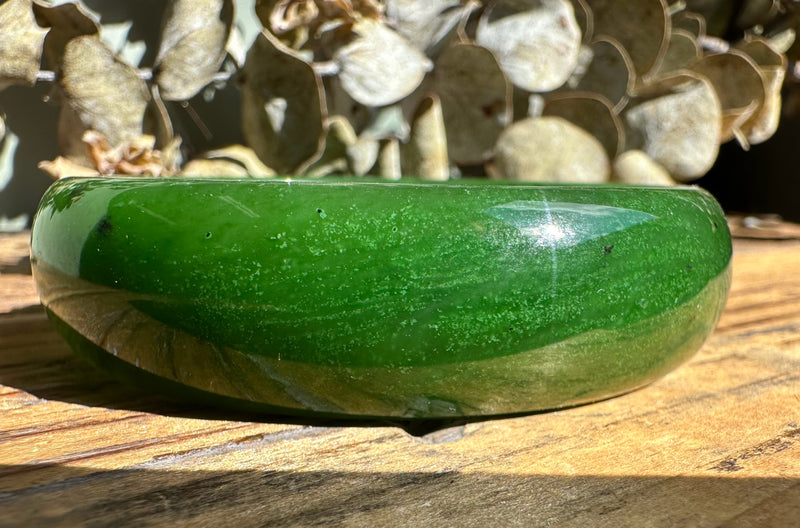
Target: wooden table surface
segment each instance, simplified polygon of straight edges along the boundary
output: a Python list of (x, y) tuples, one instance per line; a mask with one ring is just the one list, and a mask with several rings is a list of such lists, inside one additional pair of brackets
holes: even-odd
[(727, 308), (716, 331), (693, 359), (660, 381), (626, 396), (564, 411), (468, 424), (417, 437), (393, 427), (337, 427), (224, 419), (212, 412), (176, 405), (120, 385), (79, 362), (50, 327), (38, 302), (29, 272), (27, 235), (0, 235), (0, 526), (314, 526), (638, 526), (800, 526), (800, 240), (735, 242), (734, 280)]

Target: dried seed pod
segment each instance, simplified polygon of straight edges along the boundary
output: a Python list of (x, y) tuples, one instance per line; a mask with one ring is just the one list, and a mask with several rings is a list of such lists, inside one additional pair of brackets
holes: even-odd
[(627, 102), (629, 93), (633, 91), (635, 83), (635, 74), (632, 61), (624, 47), (615, 39), (608, 37), (602, 37), (591, 44), (592, 59), (585, 72), (571, 87), (578, 91), (598, 93), (613, 103), (615, 111), (620, 111)]
[(356, 132), (360, 134), (370, 123), (374, 119), (375, 109), (363, 105), (355, 101), (344, 89), (338, 77), (334, 76), (327, 76), (323, 78), (324, 96), (327, 110), (330, 115), (340, 115), (346, 119), (353, 127)]
[(481, 5), (476, 0), (463, 3), (459, 0), (386, 0), (386, 19), (395, 30), (430, 56), (435, 54), (448, 39), (459, 25), (474, 11)]
[(392, 104), (411, 94), (420, 84), (426, 72), (432, 68), (432, 63), (423, 53), (399, 34), (381, 23), (370, 19), (362, 19), (353, 25), (352, 31), (356, 36), (351, 42), (339, 48), (334, 55), (334, 60), (339, 66), (340, 70), (338, 76), (344, 90), (356, 101), (367, 106), (377, 107)]
[(265, 31), (256, 39), (247, 56), (242, 87), (242, 123), (244, 135), (248, 143), (266, 165), (281, 173), (290, 173), (317, 153), (322, 145), (325, 108), (321, 81), (311, 66), (282, 44), (273, 36)]
[(797, 39), (797, 28), (788, 27), (788, 28), (769, 34), (766, 39), (772, 49), (785, 56), (790, 53)]
[(419, 105), (415, 113), (412, 121), (409, 141), (401, 146), (401, 163), (404, 175), (422, 178), (428, 180), (447, 180), (449, 176), (449, 165), (445, 127), (440, 100), (435, 95), (424, 98)]
[(380, 144), (377, 139), (369, 137), (359, 137), (354, 144), (348, 147), (347, 152), (348, 167), (350, 172), (357, 176), (363, 176), (367, 174), (372, 170), (376, 163), (378, 158), (380, 148)]
[(667, 170), (642, 151), (638, 150), (629, 150), (619, 155), (613, 162), (612, 181), (622, 183), (643, 185), (666, 186), (675, 185), (676, 182), (671, 178)]
[(642, 78), (658, 67), (667, 49), (669, 42), (670, 21), (665, 0), (628, 0), (623, 2), (616, 0), (592, 0), (591, 4), (595, 17), (595, 36), (603, 35), (613, 37), (622, 44), (630, 56), (638, 78)]
[(679, 30), (688, 32), (697, 39), (698, 39), (706, 35), (706, 22), (702, 15), (689, 11), (678, 11), (671, 16), (672, 31)]
[(766, 98), (765, 80), (756, 63), (749, 56), (738, 50), (732, 49), (725, 53), (707, 55), (700, 60), (688, 66), (688, 68), (702, 75), (712, 83), (719, 99), (723, 113), (723, 128), (721, 141), (727, 141), (736, 137), (745, 146), (747, 142), (746, 136), (741, 130), (741, 126), (760, 110)]
[(450, 46), (443, 51), (436, 62), (432, 89), (440, 98), (447, 137), (447, 147), (450, 159), (457, 163), (470, 164), (482, 163), (488, 159), (499, 135), (511, 120), (511, 87), (493, 54), (488, 50), (477, 45), (459, 43)]
[(645, 92), (627, 108), (622, 116), (626, 126), (626, 140), (628, 149), (640, 149), (662, 166), (677, 180), (685, 181), (700, 177), (710, 169), (716, 159), (719, 150), (722, 115), (721, 105), (712, 84), (702, 76), (695, 74), (685, 74), (665, 78)]
[(225, 159), (205, 159), (201, 158), (188, 161), (179, 174), (186, 177), (209, 177), (213, 178), (220, 177), (245, 178), (251, 175), (245, 167), (233, 161)]
[(737, 48), (747, 54), (756, 63), (764, 81), (765, 91), (765, 97), (762, 105), (742, 127), (742, 129), (750, 144), (757, 144), (767, 140), (776, 132), (780, 118), (782, 103), (781, 91), (785, 77), (787, 60), (785, 56), (773, 48), (767, 40), (759, 37), (751, 37), (737, 45)]
[(576, 21), (572, 5), (568, 0), (498, 0), (488, 7), (481, 18), (476, 33), (476, 43), (492, 51), (509, 79), (517, 86), (527, 91), (538, 92), (550, 91), (564, 84), (577, 65), (582, 36), (581, 31)]
[(331, 116), (325, 120), (325, 133), (324, 146), (318, 156), (297, 170), (297, 172), (309, 177), (318, 177), (336, 173), (341, 174), (346, 173), (348, 168), (347, 153), (348, 148), (356, 142), (357, 138), (355, 133), (349, 122), (341, 116)]
[(658, 75), (662, 75), (675, 72), (684, 68), (689, 64), (693, 63), (701, 59), (702, 52), (694, 35), (686, 31), (678, 29), (673, 29), (670, 35), (669, 44), (668, 48), (657, 70)]
[(276, 175), (275, 171), (265, 165), (251, 148), (240, 145), (231, 145), (220, 149), (216, 149), (203, 153), (200, 159), (211, 161), (225, 161), (237, 164), (246, 170), (246, 174), (252, 177), (270, 177)]
[(720, 36), (724, 34), (730, 25), (732, 18), (735, 14), (735, 10), (738, 4), (737, 2), (714, 0), (685, 0), (686, 10), (700, 14), (704, 19), (706, 23), (706, 34), (713, 36)]
[(508, 127), (499, 138), (496, 148), (496, 155), (489, 167), (489, 173), (492, 178), (534, 182), (588, 182), (596, 183), (608, 181), (610, 169), (609, 160), (604, 148), (591, 134), (559, 117), (541, 117), (524, 119)]
[(624, 147), (625, 142), (624, 133), (624, 127), (609, 101), (601, 95), (589, 93), (574, 92), (554, 95), (547, 99), (543, 109), (542, 116), (548, 116), (561, 117), (591, 134), (602, 144), (610, 158), (614, 158)]
[(399, 142), (395, 137), (380, 141), (380, 147), (377, 162), (377, 171), (378, 175), (386, 179), (397, 180), (401, 178), (402, 172), (400, 150)]

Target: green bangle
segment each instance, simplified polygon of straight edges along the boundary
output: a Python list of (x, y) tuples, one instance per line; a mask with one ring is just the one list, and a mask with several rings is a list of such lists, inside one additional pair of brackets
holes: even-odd
[(60, 180), (46, 192), (34, 221), (31, 262), (42, 301), (56, 326), (78, 353), (116, 375), (151, 390), (187, 396), (223, 406), (288, 415), (342, 418), (430, 419), (503, 415), (572, 406), (621, 394), (656, 380), (693, 354), (713, 329), (723, 308), (730, 283), (731, 242), (723, 213), (710, 195), (696, 188), (507, 184), (480, 180), (441, 183), (329, 180), (107, 178)]

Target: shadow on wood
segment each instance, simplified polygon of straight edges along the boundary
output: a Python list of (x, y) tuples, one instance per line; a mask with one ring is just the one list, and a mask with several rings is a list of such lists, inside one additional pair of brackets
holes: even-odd
[[(146, 526), (150, 525), (305, 526), (321, 524), (381, 526), (550, 526), (565, 524), (579, 526), (653, 526), (792, 526), (800, 516), (800, 479), (659, 476), (647, 477), (575, 475), (517, 475), (451, 472), (252, 471), (204, 471), (168, 470), (157, 467), (170, 465), (168, 459), (147, 464), (154, 467), (111, 471), (99, 469), (56, 467), (45, 483), (0, 493), (0, 519), (12, 526)], [(17, 472), (35, 472), (42, 468), (34, 465), (0, 466), (0, 475)], [(612, 489), (625, 490), (619, 494), (607, 492)]]

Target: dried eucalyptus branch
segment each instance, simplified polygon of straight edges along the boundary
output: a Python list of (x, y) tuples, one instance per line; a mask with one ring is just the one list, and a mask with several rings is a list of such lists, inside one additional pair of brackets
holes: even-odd
[[(36, 82), (42, 82), (49, 83), (56, 82), (57, 78), (56, 72), (48, 70), (38, 70), (35, 78)], [(237, 73), (234, 71), (219, 71), (211, 77), (211, 83), (228, 82)], [(148, 68), (144, 68), (136, 70), (138, 78), (145, 81), (152, 81), (154, 77), (153, 70)]]
[[(783, 79), (800, 83), (800, 57), (791, 45), (800, 24), (798, 2), (786, 0), (729, 3), (724, 0), (491, 0), (304, 0), (256, 2), (256, 41), (231, 52), (238, 37), (233, 0), (170, 0), (144, 66), (129, 59), (131, 42), (108, 44), (101, 38), (102, 20), (81, 3), (52, 6), (30, 0), (15, 0), (0, 4), (0, 31), (25, 57), (4, 71), (4, 48), (0, 45), (0, 83), (60, 83), (59, 143), (63, 154), (80, 163), (87, 146), (80, 139), (89, 130), (101, 133), (109, 144), (125, 143), (154, 130), (159, 149), (176, 140), (166, 101), (176, 101), (197, 124), (199, 141), (210, 146), (215, 135), (187, 103), (209, 84), (222, 83), (242, 91), (241, 113), (232, 121), (269, 172), (317, 175), (341, 173), (409, 174), (434, 179), (462, 173), (485, 173), (497, 178), (541, 179), (598, 177), (629, 181), (632, 163), (643, 168), (643, 181), (692, 180), (704, 175), (716, 158), (721, 143), (735, 139), (744, 147), (769, 139), (779, 124)], [(237, 58), (240, 71), (221, 67), (226, 52)], [(222, 159), (205, 159), (193, 167), (221, 167)]]

